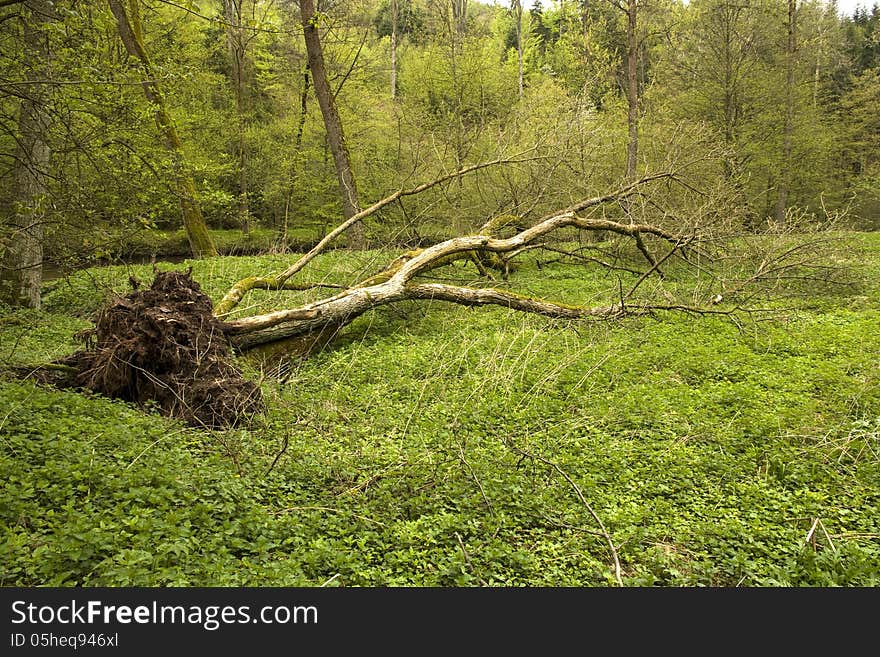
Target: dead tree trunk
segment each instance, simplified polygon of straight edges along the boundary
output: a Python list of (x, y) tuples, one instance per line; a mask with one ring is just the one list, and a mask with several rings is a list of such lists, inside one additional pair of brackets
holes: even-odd
[(128, 54), (138, 60), (143, 74), (142, 88), (148, 101), (153, 105), (156, 123), (167, 149), (171, 153), (174, 164), (175, 187), (181, 204), (183, 223), (190, 245), (192, 253), (195, 257), (217, 256), (218, 254), (202, 215), (194, 182), (191, 175), (186, 169), (182, 146), (173, 120), (167, 110), (163, 93), (144, 44), (139, 13), (138, 0), (127, 0), (128, 8), (123, 4), (123, 0), (108, 0), (108, 4), (117, 22), (119, 36)]
[[(356, 182), (344, 134), (342, 123), (335, 102), (335, 98), (328, 81), (319, 31), (320, 15), (316, 13), (314, 0), (300, 0), (301, 17), (309, 65), (316, 97), (322, 113), (328, 141), (334, 160), (342, 203), (343, 216), (348, 219), (358, 214), (360, 208)], [(367, 245), (363, 223), (355, 223), (349, 232), (351, 247), (356, 248), (363, 248)]]
[[(441, 300), (468, 306), (483, 305), (500, 305), (527, 312), (568, 319), (589, 318), (609, 318), (645, 311), (634, 306), (627, 307), (625, 296), (616, 303), (592, 307), (576, 307), (528, 297), (504, 290), (455, 286), (445, 284), (416, 282), (417, 276), (460, 259), (471, 259), (474, 253), (495, 254), (508, 258), (522, 252), (550, 233), (568, 227), (591, 231), (606, 231), (631, 238), (637, 242), (651, 267), (647, 273), (658, 271), (659, 263), (645, 249), (643, 236), (654, 236), (672, 245), (670, 255), (689, 241), (686, 237), (673, 234), (657, 226), (631, 223), (624, 224), (604, 219), (582, 217), (577, 213), (609, 203), (625, 200), (640, 187), (654, 180), (673, 178), (672, 174), (663, 173), (641, 179), (611, 194), (586, 200), (544, 218), (532, 226), (507, 239), (494, 238), (492, 222), (486, 224), (479, 234), (454, 238), (425, 249), (404, 254), (381, 272), (331, 297), (299, 307), (225, 322), (223, 331), (237, 350), (244, 351), (273, 342), (336, 331), (371, 309), (406, 300)], [(288, 286), (290, 277), (306, 265), (308, 255), (276, 277), (252, 277), (236, 284), (214, 310), (217, 315), (228, 314), (241, 300), (248, 291), (254, 289), (283, 289)], [(374, 211), (404, 194), (399, 192), (371, 207)], [(335, 233), (345, 229), (343, 224)]]

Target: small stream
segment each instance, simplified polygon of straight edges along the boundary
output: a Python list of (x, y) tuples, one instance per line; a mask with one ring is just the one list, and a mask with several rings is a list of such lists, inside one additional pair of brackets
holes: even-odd
[(44, 283), (63, 278), (73, 273), (79, 269), (108, 266), (141, 265), (148, 264), (154, 261), (158, 264), (161, 263), (169, 263), (176, 264), (182, 262), (190, 257), (185, 255), (171, 256), (164, 256), (158, 257), (153, 260), (151, 256), (133, 256), (118, 260), (103, 263), (89, 264), (79, 268), (72, 268), (56, 264), (48, 261), (44, 262), (42, 272), (42, 280)]

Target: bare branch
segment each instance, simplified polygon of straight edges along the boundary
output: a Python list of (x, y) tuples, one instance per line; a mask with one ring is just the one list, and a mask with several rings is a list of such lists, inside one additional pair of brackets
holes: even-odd
[(601, 534), (605, 539), (613, 560), (615, 581), (619, 586), (623, 586), (621, 575), (621, 568), (618, 554), (611, 537), (601, 520), (586, 499), (580, 489), (571, 477), (557, 464), (540, 456), (532, 454), (521, 449), (509, 443), (508, 444), (511, 450), (523, 456), (540, 462), (551, 467), (565, 479), (575, 492), (577, 496), (599, 527)]
[(490, 288), (473, 288), (434, 283), (427, 283), (419, 285), (408, 286), (406, 298), (445, 301), (467, 306), (497, 305), (521, 311), (559, 319), (583, 319), (587, 318), (610, 319), (620, 317), (623, 310), (619, 304), (615, 304), (592, 307), (578, 307), (532, 298), (506, 291)]
[[(516, 156), (512, 158), (502, 158), (469, 166), (431, 181), (407, 190), (399, 190), (357, 213), (339, 225), (316, 244), (313, 248), (280, 274), (259, 279), (270, 280), (279, 286), (300, 271), (329, 246), (329, 244), (356, 223), (406, 196), (416, 195), (443, 183), (481, 169), (497, 165), (523, 162), (532, 159)], [(215, 314), (222, 317), (232, 311), (251, 288), (246, 280), (237, 282), (215, 307)]]

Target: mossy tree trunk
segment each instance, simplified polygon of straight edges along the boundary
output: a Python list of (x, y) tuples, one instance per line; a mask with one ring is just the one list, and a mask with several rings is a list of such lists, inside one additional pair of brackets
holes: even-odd
[(27, 13), (23, 25), (26, 77), (39, 82), (31, 86), (27, 95), (22, 97), (19, 106), (18, 131), (14, 167), (14, 183), (5, 241), (2, 265), (0, 269), (0, 299), (13, 305), (39, 308), (42, 271), (46, 192), (45, 180), (50, 158), (50, 149), (47, 138), (48, 126), (47, 104), (51, 94), (49, 63), (50, 51), (45, 25), (52, 17), (53, 7), (47, 0), (28, 0), (24, 4)]
[(128, 54), (137, 59), (143, 74), (142, 87), (147, 99), (154, 109), (156, 123), (167, 150), (171, 153), (174, 165), (175, 188), (181, 205), (183, 224), (194, 257), (206, 257), (218, 255), (202, 214), (194, 181), (187, 169), (182, 147), (174, 122), (167, 109), (163, 93), (144, 44), (138, 4), (138, 0), (107, 0), (117, 23), (119, 36)]

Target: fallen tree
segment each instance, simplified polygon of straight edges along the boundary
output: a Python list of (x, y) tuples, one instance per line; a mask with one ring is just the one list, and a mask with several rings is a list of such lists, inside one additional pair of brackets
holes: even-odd
[[(789, 282), (825, 280), (835, 268), (824, 261), (826, 238), (807, 233), (793, 240), (789, 231), (752, 241), (740, 231), (723, 231), (731, 225), (725, 202), (697, 192), (672, 172), (653, 174), (606, 194), (586, 199), (530, 222), (508, 215), (491, 218), (473, 234), (454, 237), (425, 248), (409, 251), (352, 285), (294, 282), (293, 278), (351, 226), (405, 195), (415, 194), (489, 164), (474, 166), (412, 189), (398, 191), (345, 221), (311, 250), (278, 274), (251, 276), (235, 283), (214, 307), (188, 272), (158, 272), (150, 288), (117, 298), (97, 316), (95, 329), (86, 333), (87, 348), (55, 364), (54, 380), (143, 404), (153, 403), (163, 412), (205, 427), (230, 426), (262, 409), (259, 385), (245, 379), (233, 364), (232, 351), (305, 355), (336, 337), (343, 328), (368, 311), (400, 302), (439, 301), (465, 306), (493, 305), (561, 320), (610, 320), (665, 311), (723, 315), (733, 319), (756, 312), (755, 302)], [(507, 280), (518, 258), (536, 251), (601, 268), (616, 275), (617, 293), (597, 305), (577, 305), (521, 294), (498, 284), (497, 276)], [(230, 317), (252, 290), (309, 290), (323, 287), (334, 289), (335, 293), (311, 302), (256, 315)], [(686, 222), (646, 192), (663, 184), (660, 195), (669, 198), (673, 188), (703, 199)], [(455, 284), (431, 278), (431, 274), (457, 263), (471, 263), (476, 269), (478, 284)], [(677, 295), (663, 284), (667, 271), (676, 267), (693, 278)], [(602, 235), (577, 249), (557, 240), (565, 230), (571, 235)], [(636, 221), (634, 215), (638, 207), (660, 221)], [(622, 274), (633, 279), (625, 287)]]
[[(643, 195), (645, 188), (663, 181), (688, 187), (673, 172), (648, 175), (611, 193), (589, 198), (543, 217), (523, 229), (517, 217), (503, 216), (490, 219), (474, 234), (452, 238), (429, 247), (404, 253), (378, 272), (332, 295), (303, 305), (236, 319), (227, 319), (248, 292), (255, 289), (302, 290), (315, 285), (294, 283), (290, 280), (350, 224), (400, 196), (398, 192), (341, 225), (322, 242), (280, 274), (248, 278), (234, 284), (214, 309), (217, 316), (224, 320), (224, 332), (239, 353), (287, 341), (292, 351), (306, 350), (315, 344), (321, 344), (367, 311), (395, 303), (418, 300), (441, 301), (466, 306), (495, 305), (557, 319), (612, 319), (668, 311), (735, 316), (755, 310), (736, 304), (720, 306), (721, 301), (742, 298), (744, 293), (777, 286), (781, 277), (794, 274), (812, 276), (823, 266), (813, 238), (775, 253), (770, 248), (748, 255), (756, 264), (753, 272), (738, 263), (737, 272), (748, 271), (744, 278), (726, 275), (716, 267), (731, 258), (729, 251), (721, 258), (717, 246), (725, 244), (716, 224), (701, 226), (699, 221), (681, 222), (678, 230), (656, 224), (606, 219), (603, 215), (606, 207), (632, 207), (632, 198)], [(541, 248), (609, 270), (624, 270), (638, 279), (624, 292), (622, 285), (615, 301), (594, 306), (578, 306), (532, 297), (497, 287), (452, 285), (425, 279), (429, 273), (459, 261), (473, 262), (483, 282), (492, 280), (489, 270), (498, 270), (506, 279), (517, 256)], [(629, 243), (644, 261), (641, 270), (622, 265), (618, 255), (610, 262), (553, 247), (551, 236), (565, 229), (614, 237)], [(710, 281), (687, 303), (671, 298), (667, 290), (659, 299), (635, 299), (637, 290), (651, 277), (662, 279), (665, 263), (674, 257)], [(502, 229), (515, 229), (508, 238), (497, 235)]]

